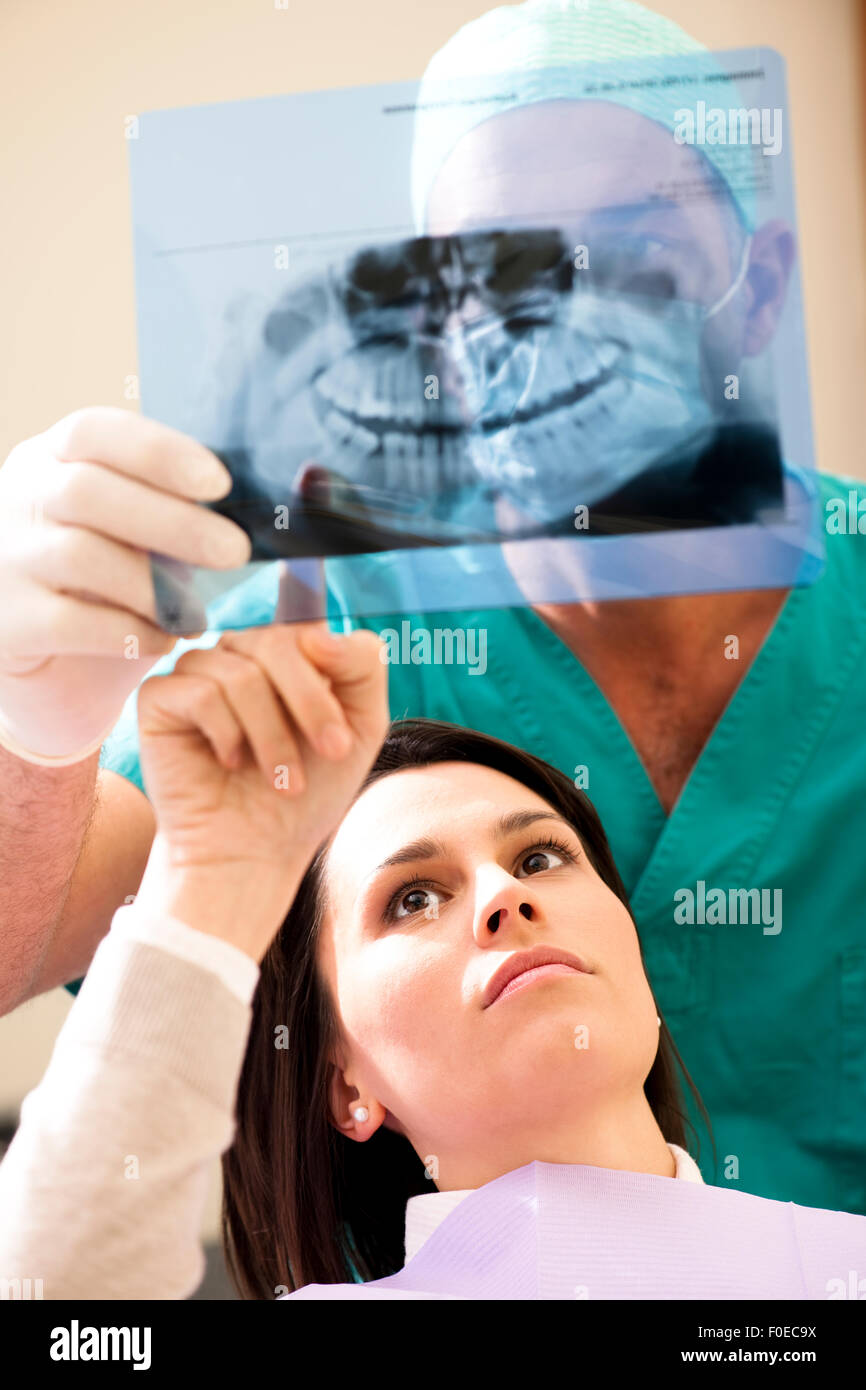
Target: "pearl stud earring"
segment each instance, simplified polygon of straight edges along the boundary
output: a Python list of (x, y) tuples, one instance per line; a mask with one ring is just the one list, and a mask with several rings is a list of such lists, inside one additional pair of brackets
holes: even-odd
[(657, 1023), (660, 1028), (661, 1025), (661, 1020), (660, 1016), (657, 1015)]
[(359, 1105), (353, 1112), (354, 1119), (358, 1122), (362, 1123), (369, 1119), (369, 1113), (367, 1108)]

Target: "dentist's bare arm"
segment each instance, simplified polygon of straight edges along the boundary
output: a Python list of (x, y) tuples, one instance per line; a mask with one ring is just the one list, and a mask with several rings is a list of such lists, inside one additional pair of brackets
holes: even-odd
[(22, 762), (0, 748), (0, 924), (0, 1014), (6, 1013), (28, 998), (82, 977), (117, 908), (137, 892), (154, 834), (154, 818), (148, 801), (133, 783), (105, 769), (97, 770), (97, 755), (74, 767), (50, 770)]
[(0, 1013), (6, 1013), (33, 992), (32, 988), (55, 936), (94, 801), (97, 755), (71, 768), (51, 770), (25, 762), (0, 747), (0, 973)]

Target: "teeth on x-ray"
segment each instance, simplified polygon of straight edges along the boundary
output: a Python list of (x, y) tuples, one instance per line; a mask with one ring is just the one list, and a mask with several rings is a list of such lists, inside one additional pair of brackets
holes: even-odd
[(348, 437), (348, 447), (359, 453), (368, 455), (379, 445), (378, 435), (358, 424), (353, 424)]
[[(264, 339), (269, 355), (279, 354), (281, 392), (268, 391), (267, 372), (252, 372), (246, 400), (250, 493), (283, 495), (304, 462), (315, 462), (332, 474), (331, 508), (348, 520), (371, 520), (400, 540), (400, 527), (411, 516), (414, 533), (452, 544), (464, 535), (500, 537), (493, 511), (496, 495), (505, 496), (530, 528), (566, 518), (577, 501), (592, 506), (684, 442), (708, 430), (711, 415), (699, 385), (699, 325), (687, 306), (588, 290), (552, 275), (551, 230), (522, 232), (520, 292), (486, 289), (485, 263), (496, 263), (499, 232), (421, 239), (366, 250), (289, 291), (265, 319)], [(462, 319), (464, 302), (478, 302), (471, 318)], [(440, 383), (437, 393), (424, 389), (432, 376)]]

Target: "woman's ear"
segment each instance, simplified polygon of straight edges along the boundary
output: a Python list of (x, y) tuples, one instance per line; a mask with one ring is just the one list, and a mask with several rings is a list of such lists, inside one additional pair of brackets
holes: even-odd
[(363, 1095), (351, 1081), (347, 1071), (340, 1065), (332, 1062), (329, 1086), (329, 1097), (331, 1122), (341, 1133), (358, 1142), (366, 1142), (382, 1124), (388, 1112), (375, 1098)]

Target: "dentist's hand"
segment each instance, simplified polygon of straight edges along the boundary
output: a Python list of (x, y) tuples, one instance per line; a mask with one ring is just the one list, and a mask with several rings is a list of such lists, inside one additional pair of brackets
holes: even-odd
[(334, 637), (322, 622), (281, 625), (223, 635), (215, 649), (186, 651), (171, 674), (145, 680), (138, 701), (141, 760), (146, 788), (157, 818), (157, 836), (136, 902), (154, 911), (172, 914), (193, 927), (225, 938), (260, 961), (279, 927), (313, 853), (338, 824), (358, 790), (383, 741), (388, 725), (387, 668), (380, 658), (381, 640), (369, 630)]
[[(22, 748), (36, 755), (73, 758), (111, 728), (129, 694), (160, 656), (171, 650), (177, 639), (157, 626), (157, 605), (148, 550), (188, 564), (229, 569), (247, 562), (250, 542), (239, 526), (195, 503), (220, 499), (231, 489), (230, 475), (212, 453), (196, 441), (168, 427), (121, 409), (96, 407), (73, 412), (43, 433), (16, 445), (0, 470), (0, 722)], [(186, 588), (172, 596), (194, 619), (189, 628), (205, 626), (204, 612)]]

